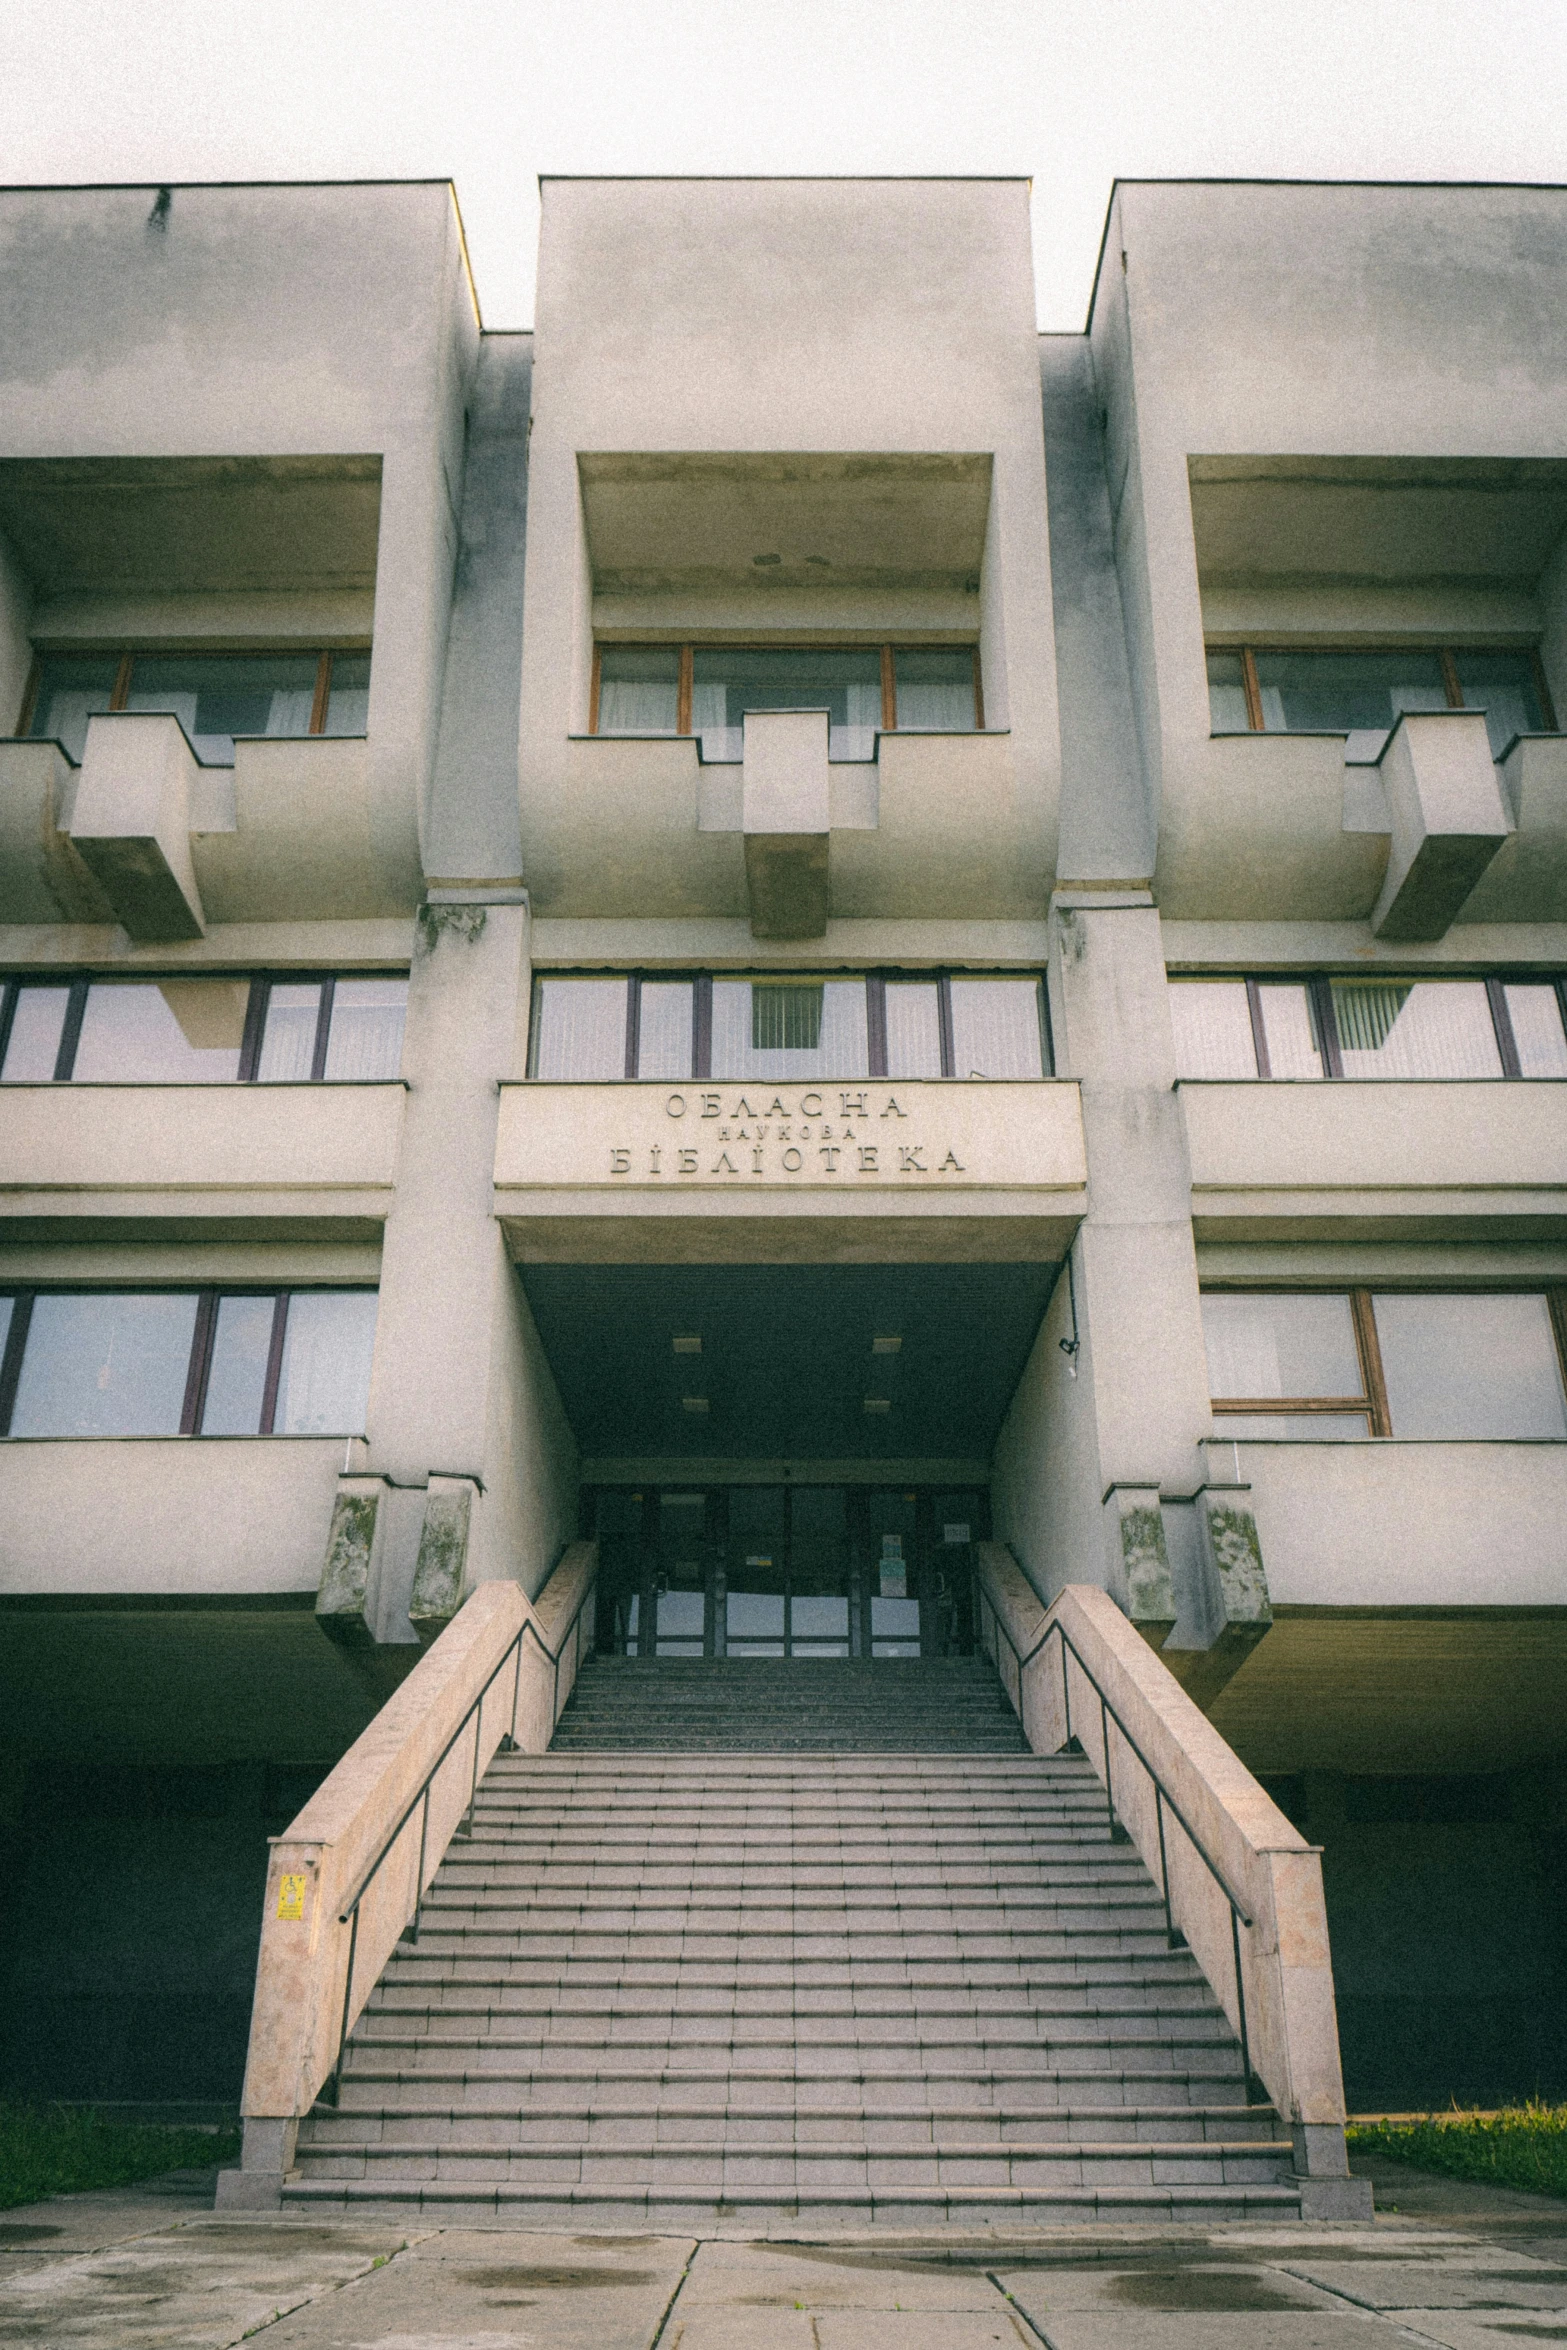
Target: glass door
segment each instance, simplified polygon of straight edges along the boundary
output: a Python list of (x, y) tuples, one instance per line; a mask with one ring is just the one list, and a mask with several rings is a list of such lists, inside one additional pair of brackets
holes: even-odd
[(921, 1654), (921, 1579), (917, 1540), (919, 1497), (913, 1492), (873, 1489), (866, 1494), (865, 1545), (871, 1657), (887, 1659), (917, 1657)]
[(724, 1642), (720, 1652), (733, 1657), (782, 1657), (786, 1654), (788, 1517), (785, 1487), (744, 1486), (729, 1488), (722, 1613)]
[(794, 1657), (847, 1658), (851, 1652), (851, 1587), (846, 1492), (840, 1486), (790, 1488), (789, 1613), (789, 1652)]
[(653, 1552), (653, 1587), (650, 1611), (656, 1633), (651, 1652), (659, 1657), (700, 1657), (711, 1651), (709, 1585), (713, 1546), (709, 1533), (710, 1497), (704, 1492), (662, 1491), (658, 1496)]

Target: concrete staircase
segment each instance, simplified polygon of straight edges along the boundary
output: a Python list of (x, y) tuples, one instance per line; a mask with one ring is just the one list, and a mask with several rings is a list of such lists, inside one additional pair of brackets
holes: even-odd
[(454, 1842), (426, 1900), (418, 1943), (402, 1945), (351, 2037), (339, 2105), (308, 2117), (284, 2201), (293, 2208), (415, 2202), (446, 2218), (498, 2214), (523, 2227), (686, 2227), (1199, 2220), (1298, 2216), (1290, 2146), (1271, 2107), (1248, 2100), (1236, 2041), (1189, 1952), (1167, 1948), (1160, 1898), (1131, 1846), (1111, 1840), (1100, 1783), (1081, 1758), (1028, 1755), (987, 1663), (959, 1660), (878, 1666), (593, 1661), (547, 1756), (500, 1755), (481, 1785), (472, 1840)]

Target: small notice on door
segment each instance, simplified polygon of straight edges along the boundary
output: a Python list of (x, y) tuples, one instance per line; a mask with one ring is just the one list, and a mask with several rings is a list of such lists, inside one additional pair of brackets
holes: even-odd
[(907, 1571), (902, 1549), (902, 1536), (897, 1534), (883, 1534), (879, 1596), (884, 1599), (904, 1599), (907, 1595)]
[(285, 1873), (280, 1877), (276, 1916), (280, 1921), (302, 1921), (304, 1916), (306, 1877), (304, 1873)]
[(950, 1523), (943, 1526), (943, 1545), (967, 1545), (970, 1540), (970, 1526), (965, 1523)]

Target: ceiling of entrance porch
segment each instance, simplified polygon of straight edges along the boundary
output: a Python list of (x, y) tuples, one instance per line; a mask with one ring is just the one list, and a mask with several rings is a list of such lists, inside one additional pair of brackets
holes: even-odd
[(588, 1456), (779, 1460), (987, 1459), (1038, 1330), (1059, 1267), (1049, 1263), (839, 1265), (524, 1265), (518, 1271), (579, 1447)]

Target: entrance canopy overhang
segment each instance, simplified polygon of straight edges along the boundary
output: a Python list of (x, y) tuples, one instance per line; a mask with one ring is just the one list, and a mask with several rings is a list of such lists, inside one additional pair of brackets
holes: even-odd
[(1072, 1082), (878, 1080), (810, 1084), (733, 1082), (566, 1084), (530, 1082), (502, 1086), (495, 1170), (495, 1207), (514, 1257), (524, 1264), (1022, 1264), (1060, 1261), (1085, 1210), (1086, 1164), (1078, 1087)]
[(590, 1483), (679, 1474), (721, 1482), (765, 1473), (832, 1478), (908, 1477), (987, 1481), (993, 1444), (1033, 1343), (1060, 1266), (1041, 1262), (1001, 1264), (777, 1265), (527, 1264), (520, 1275)]

